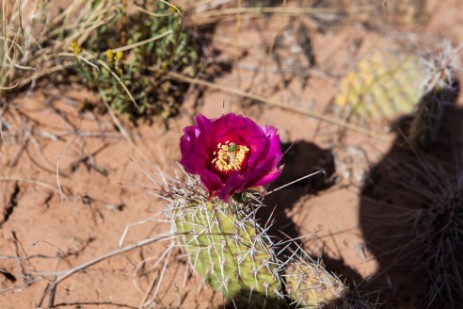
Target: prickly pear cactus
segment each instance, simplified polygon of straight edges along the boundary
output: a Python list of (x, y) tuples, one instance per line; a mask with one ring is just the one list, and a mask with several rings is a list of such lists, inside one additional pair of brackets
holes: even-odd
[(311, 260), (303, 251), (292, 254), (289, 260), (276, 254), (271, 239), (265, 229), (256, 222), (254, 216), (256, 209), (263, 202), (246, 195), (239, 199), (231, 199), (228, 204), (216, 198), (208, 200), (197, 178), (188, 178), (186, 183), (177, 179), (173, 184), (169, 185), (164, 194), (170, 198), (171, 202), (167, 210), (178, 238), (177, 244), (181, 246), (192, 268), (203, 277), (204, 281), (216, 291), (222, 294), (228, 301), (227, 305), (234, 308), (314, 308), (334, 308), (348, 309), (352, 308), (371, 309), (375, 308), (362, 299), (352, 301), (351, 293), (345, 297), (349, 291), (338, 278), (328, 272), (322, 265)]
[(182, 236), (180, 241), (184, 251), (189, 257), (190, 262), (193, 267), (215, 291), (219, 292), (234, 303), (240, 303), (243, 298), (252, 300), (252, 305), (260, 307), (276, 307), (277, 303), (266, 306), (266, 301), (279, 298), (281, 286), (279, 278), (277, 261), (272, 250), (270, 240), (263, 230), (250, 218), (248, 214), (240, 209), (241, 205), (236, 202), (227, 204), (217, 199), (210, 201), (205, 199), (197, 202), (190, 202), (175, 211), (175, 222), (177, 233)]
[(347, 309), (351, 307), (344, 299), (348, 292), (348, 290), (339, 279), (328, 272), (323, 266), (312, 261), (295, 260), (287, 265), (283, 275), (287, 292), (294, 303), (299, 308), (321, 309), (322, 308), (338, 308)]
[(343, 109), (348, 118), (357, 117), (367, 120), (374, 119), (389, 119), (394, 118), (401, 114), (407, 114), (413, 111), (415, 105), (419, 102), (423, 92), (423, 84), (426, 73), (426, 69), (419, 57), (407, 54), (390, 52), (378, 52), (374, 53), (369, 57), (358, 62), (354, 70), (347, 74), (341, 83), (334, 103)]

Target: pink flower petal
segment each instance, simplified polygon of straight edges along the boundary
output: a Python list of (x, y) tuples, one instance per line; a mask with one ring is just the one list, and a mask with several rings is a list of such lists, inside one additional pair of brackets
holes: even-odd
[[(281, 173), (281, 168), (276, 168), (282, 156), (277, 129), (270, 126), (260, 126), (250, 119), (241, 115), (230, 113), (215, 119), (209, 119), (202, 115), (196, 116), (194, 125), (184, 128), (184, 133), (180, 140), (180, 148), (182, 156), (180, 162), (187, 172), (200, 176), (202, 183), (212, 196), (217, 195), (226, 202), (235, 193), (243, 192), (252, 187), (264, 185), (276, 179)], [(229, 163), (220, 163), (220, 170), (214, 165), (213, 161), (218, 155), (219, 149), (218, 144), (234, 143), (248, 149), (244, 154), (245, 158), (238, 162), (238, 167), (233, 166)], [(222, 164), (228, 165), (228, 170), (224, 170)], [(226, 152), (226, 160), (231, 160)]]

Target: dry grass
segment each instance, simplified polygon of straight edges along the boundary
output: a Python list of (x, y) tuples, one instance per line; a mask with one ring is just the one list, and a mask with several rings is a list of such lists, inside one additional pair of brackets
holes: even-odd
[(68, 56), (72, 42), (82, 43), (94, 32), (96, 27), (100, 26), (114, 17), (118, 8), (117, 3), (103, 1), (94, 7), (91, 2), (81, 0), (75, 1), (63, 11), (54, 17), (49, 10), (50, 1), (13, 1), (12, 6), (10, 1), (2, 0), (2, 38), (3, 48), (0, 52), (3, 60), (1, 69), (0, 80), (1, 94), (9, 91), (18, 90), (28, 85), (34, 85), (38, 79), (62, 72), (67, 68), (73, 65), (74, 60)]

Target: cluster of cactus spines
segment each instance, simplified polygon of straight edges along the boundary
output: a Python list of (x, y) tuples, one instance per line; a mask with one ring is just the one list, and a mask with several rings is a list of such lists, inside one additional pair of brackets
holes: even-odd
[[(456, 182), (452, 181), (444, 187), (438, 198), (433, 199), (429, 209), (424, 210), (428, 218), (421, 223), (425, 224), (428, 232), (427, 243), (428, 248), (425, 256), (427, 273), (429, 278), (427, 281), (428, 285), (427, 289), (429, 297), (427, 304), (435, 304), (441, 308), (460, 308), (463, 304), (463, 266), (460, 259), (461, 254), (463, 254), (463, 174), (462, 172)], [(446, 176), (443, 172), (442, 177)]]
[(344, 116), (348, 118), (359, 118), (362, 120), (373, 120), (394, 118), (399, 115), (410, 113), (422, 95), (421, 87), (425, 68), (420, 62), (420, 58), (409, 54), (386, 51), (376, 51), (368, 57), (359, 61), (356, 65), (355, 69), (348, 73), (342, 80), (335, 100), (335, 104), (342, 108)]
[[(463, 253), (463, 171), (461, 167), (456, 174), (445, 169), (434, 161), (427, 161), (421, 156), (417, 167), (416, 159), (411, 163), (402, 162), (390, 171), (394, 176), (393, 188), (387, 183), (385, 189), (389, 192), (396, 189), (396, 196), (400, 198), (395, 203), (395, 213), (390, 217), (381, 216), (379, 224), (383, 226), (389, 226), (397, 232), (390, 238), (385, 237), (381, 240), (390, 251), (382, 253), (387, 260), (395, 262), (387, 267), (391, 269), (403, 271), (404, 268), (413, 267), (411, 276), (421, 278), (420, 286), (413, 287), (416, 292), (416, 304), (413, 308), (446, 308), (452, 309), (463, 308), (463, 265), (460, 260)], [(379, 203), (378, 207), (384, 207), (384, 203)], [(461, 166), (461, 162), (455, 162), (457, 166)], [(405, 308), (412, 308), (411, 304)]]
[(327, 271), (322, 264), (300, 259), (296, 259), (286, 265), (283, 276), (285, 280), (286, 291), (297, 307), (316, 309), (323, 308), (351, 308), (342, 302), (348, 292), (348, 288), (335, 276)]

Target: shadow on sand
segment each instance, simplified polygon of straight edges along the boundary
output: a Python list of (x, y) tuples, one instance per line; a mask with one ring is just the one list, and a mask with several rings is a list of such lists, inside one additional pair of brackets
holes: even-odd
[(368, 179), (361, 192), (360, 217), (360, 225), (369, 251), (379, 263), (379, 268), (375, 275), (370, 278), (362, 289), (366, 291), (380, 291), (380, 300), (389, 304), (384, 308), (463, 308), (463, 277), (463, 262), (461, 258), (463, 245), (463, 149), (462, 137), (463, 131), (463, 110), (454, 104), (458, 94), (458, 90), (443, 94), (446, 99), (441, 124), (434, 139), (425, 153), (411, 150), (404, 138), (410, 124), (410, 119), (403, 119), (397, 123), (397, 137), (395, 143), (381, 161), (370, 172)]

